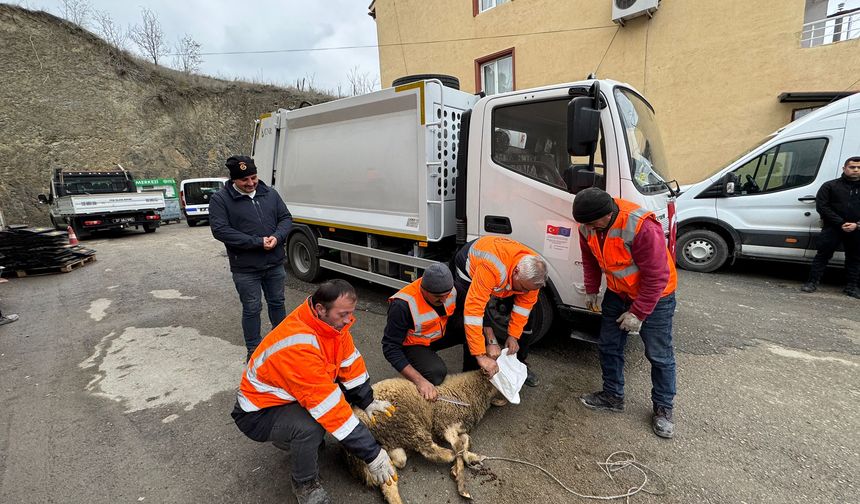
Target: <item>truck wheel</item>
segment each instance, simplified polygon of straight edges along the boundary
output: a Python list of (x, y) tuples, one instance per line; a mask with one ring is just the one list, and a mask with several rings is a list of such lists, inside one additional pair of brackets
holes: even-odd
[(319, 277), (320, 269), (317, 246), (302, 232), (294, 232), (289, 240), (288, 249), (288, 261), (294, 274), (297, 279), (307, 282), (313, 282)]
[(158, 225), (154, 224), (143, 224), (143, 229), (145, 233), (151, 233), (155, 232), (158, 227)]
[(460, 89), (459, 79), (453, 76), (437, 74), (416, 74), (397, 78), (392, 83), (392, 87), (394, 87), (423, 80), (432, 79), (439, 79), (443, 85), (450, 88), (458, 90)]
[(676, 255), (676, 262), (681, 268), (691, 271), (708, 273), (719, 269), (726, 261), (729, 253), (728, 246), (724, 238), (717, 233), (706, 229), (696, 229), (682, 234), (677, 242)]
[[(538, 299), (531, 311), (528, 323), (524, 329), (521, 339), (528, 339), (530, 345), (534, 345), (547, 334), (553, 322), (554, 316), (554, 306), (543, 288), (539, 293)], [(491, 326), (498, 339), (502, 340), (506, 338), (510, 312), (512, 308), (513, 298), (498, 298), (492, 297), (486, 309), (491, 321)]]
[(186, 219), (186, 222), (189, 227), (194, 227), (196, 226), (198, 222), (196, 220), (192, 219)]

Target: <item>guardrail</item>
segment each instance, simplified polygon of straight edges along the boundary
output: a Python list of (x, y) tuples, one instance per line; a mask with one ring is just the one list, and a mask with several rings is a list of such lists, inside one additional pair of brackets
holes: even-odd
[(801, 47), (813, 47), (835, 43), (847, 40), (860, 38), (860, 10), (853, 10), (843, 14), (834, 16), (804, 24), (800, 37)]

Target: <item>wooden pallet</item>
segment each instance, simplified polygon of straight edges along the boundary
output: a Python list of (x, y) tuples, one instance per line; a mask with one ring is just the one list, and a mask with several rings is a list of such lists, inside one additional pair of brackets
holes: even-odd
[(37, 276), (60, 273), (67, 273), (84, 266), (85, 265), (96, 261), (96, 255), (85, 257), (63, 265), (54, 267), (49, 267), (33, 268), (25, 270), (17, 270), (16, 273), (18, 278), (30, 276)]

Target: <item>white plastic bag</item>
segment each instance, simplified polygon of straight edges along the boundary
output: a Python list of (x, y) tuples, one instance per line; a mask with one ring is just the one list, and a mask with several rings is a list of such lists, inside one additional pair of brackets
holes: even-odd
[(499, 392), (512, 404), (520, 404), (519, 392), (525, 382), (527, 375), (527, 367), (517, 359), (516, 354), (508, 355), (508, 349), (504, 348), (497, 360), (499, 370), (490, 380)]

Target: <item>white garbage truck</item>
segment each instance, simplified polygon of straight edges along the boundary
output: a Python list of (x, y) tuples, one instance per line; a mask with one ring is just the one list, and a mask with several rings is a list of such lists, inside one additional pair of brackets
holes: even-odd
[[(677, 187), (669, 173), (654, 111), (645, 98), (629, 85), (609, 80), (588, 80), (485, 96), (473, 95), (448, 86), (450, 77), (425, 78), (375, 92), (293, 110), (279, 109), (256, 120), (252, 152), (261, 180), (275, 188), (286, 202), (295, 222), (287, 243), (288, 261), (298, 279), (313, 282), (323, 268), (400, 289), (434, 262), (449, 262), (461, 244), (485, 235), (508, 236), (539, 252), (548, 264), (549, 283), (542, 291), (526, 329), (535, 341), (545, 334), (554, 320), (563, 320), (586, 306), (577, 223), (572, 219), (572, 204), (577, 191), (594, 185), (654, 211), (668, 231), (667, 203)], [(504, 332), (507, 325), (504, 303), (489, 306), (496, 330)]]

